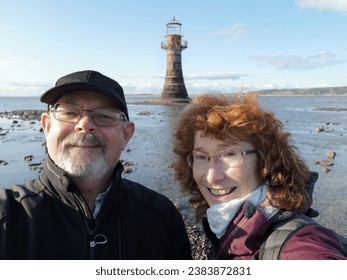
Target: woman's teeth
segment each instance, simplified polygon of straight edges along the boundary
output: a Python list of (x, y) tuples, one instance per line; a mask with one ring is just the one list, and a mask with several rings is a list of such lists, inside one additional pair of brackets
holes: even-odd
[(211, 194), (219, 196), (224, 195), (230, 194), (232, 191), (236, 189), (236, 187), (232, 187), (234, 188), (220, 189), (214, 189), (210, 188), (209, 191), (210, 189)]

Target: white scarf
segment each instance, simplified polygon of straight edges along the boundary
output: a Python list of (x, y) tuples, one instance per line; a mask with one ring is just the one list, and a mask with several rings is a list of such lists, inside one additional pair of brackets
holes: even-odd
[(256, 206), (260, 203), (266, 199), (266, 195), (268, 187), (266, 183), (258, 187), (252, 192), (245, 197), (231, 200), (229, 202), (217, 204), (214, 205), (207, 210), (207, 219), (211, 229), (219, 239), (224, 235), (227, 228), (230, 222), (234, 217), (241, 206), (246, 201), (250, 202), (252, 205)]

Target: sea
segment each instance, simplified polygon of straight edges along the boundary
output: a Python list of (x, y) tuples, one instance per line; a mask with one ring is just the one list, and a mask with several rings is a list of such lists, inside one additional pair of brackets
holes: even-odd
[[(315, 186), (313, 208), (320, 212), (317, 221), (347, 237), (347, 104), (347, 95), (281, 96), (266, 96), (258, 97), (262, 107), (273, 111), (277, 118), (282, 121), (285, 130), (291, 134), (291, 140), (307, 163), (310, 169), (319, 173), (319, 177)], [(135, 122), (136, 128), (135, 133), (121, 159), (130, 162), (124, 177), (137, 181), (150, 188), (162, 193), (171, 199), (181, 212), (186, 222), (192, 224), (196, 223), (193, 211), (189, 206), (187, 197), (181, 192), (178, 184), (173, 177), (172, 163), (174, 159), (172, 152), (172, 134), (174, 125), (179, 115), (185, 108), (186, 104), (175, 105), (153, 104), (149, 101), (160, 99), (159, 95), (130, 95), (126, 95), (130, 119)], [(15, 117), (9, 118), (1, 116), (1, 112), (17, 110), (46, 110), (46, 104), (41, 103), (38, 97), (0, 97), (0, 187), (7, 188), (15, 184), (22, 184), (37, 177), (40, 172), (40, 164), (46, 156), (44, 145), (44, 136), (41, 130), (39, 120), (24, 120)], [(322, 160), (327, 160), (328, 151), (336, 152), (336, 157), (331, 160), (333, 165), (328, 167), (316, 163)], [(28, 162), (28, 156), (33, 159)]]

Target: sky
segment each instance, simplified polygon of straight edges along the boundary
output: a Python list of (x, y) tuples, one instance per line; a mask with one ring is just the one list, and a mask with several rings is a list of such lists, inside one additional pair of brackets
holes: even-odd
[(347, 0), (176, 0), (172, 1), (154, 0), (0, 0), (0, 96), (38, 96), (53, 86), (59, 77), (79, 70), (94, 69), (118, 81), (123, 88), (126, 94), (161, 94), (164, 83), (166, 67), (166, 51), (160, 48), (161, 42), (166, 40), (167, 29), (166, 24), (174, 18), (182, 24), (181, 31), (182, 39), (187, 41), (188, 47), (182, 51), (182, 67), (185, 84), (189, 95), (209, 93), (229, 93), (270, 89), (347, 86)]

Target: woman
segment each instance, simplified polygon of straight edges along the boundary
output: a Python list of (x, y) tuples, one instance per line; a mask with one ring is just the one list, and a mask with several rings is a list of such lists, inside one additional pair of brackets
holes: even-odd
[[(174, 134), (174, 149), (177, 159), (174, 165), (175, 174), (184, 192), (190, 195), (190, 203), (195, 209), (196, 218), (203, 221), (205, 232), (213, 244), (209, 259), (259, 259), (260, 247), (278, 223), (291, 220), (299, 214), (313, 216), (318, 213), (311, 209), (313, 186), (318, 177), (316, 173), (311, 173), (303, 160), (296, 152), (296, 148), (289, 143), (289, 134), (283, 131), (283, 124), (274, 117), (273, 113), (260, 108), (255, 94), (247, 94), (242, 97), (237, 95), (231, 102), (225, 96), (201, 96), (194, 99), (191, 104), (181, 115)], [(280, 259), (345, 259), (346, 252), (339, 235), (317, 224), (311, 224), (297, 231), (286, 244), (280, 253)]]

